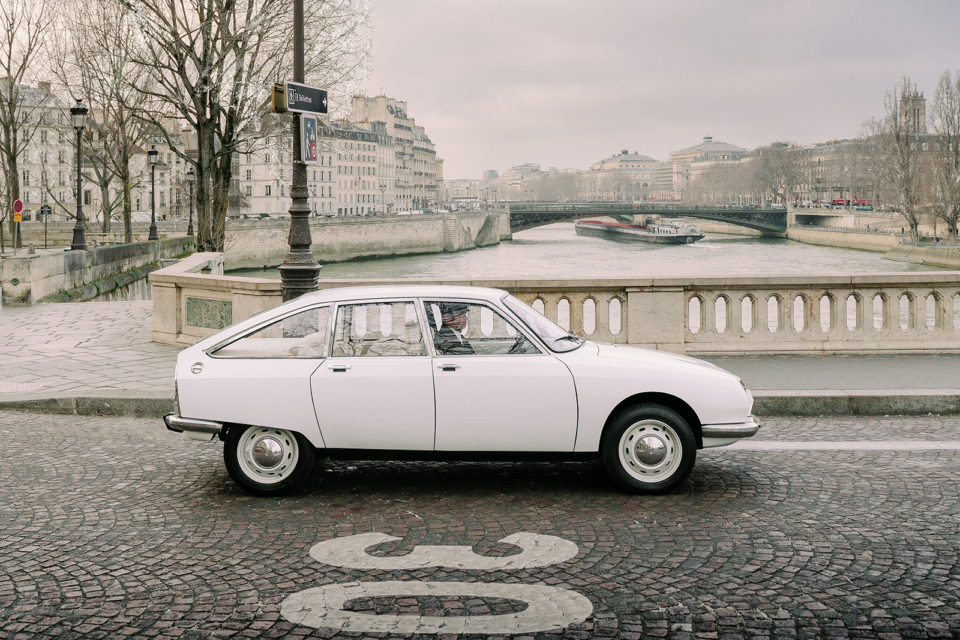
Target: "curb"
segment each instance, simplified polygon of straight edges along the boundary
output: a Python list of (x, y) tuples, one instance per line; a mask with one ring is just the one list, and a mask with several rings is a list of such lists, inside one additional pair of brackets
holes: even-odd
[(89, 416), (151, 417), (157, 419), (174, 410), (174, 402), (172, 397), (166, 393), (136, 392), (126, 392), (119, 391), (110, 393), (74, 396), (49, 397), (38, 394), (5, 395), (0, 398), (0, 410), (15, 410), (42, 413)]
[[(908, 393), (885, 390), (824, 390), (820, 391), (794, 390), (755, 392), (754, 414), (761, 417), (774, 416), (870, 416), (893, 415), (960, 415), (960, 390), (915, 390)], [(0, 399), (0, 410), (14, 410), (43, 413), (90, 416), (146, 417), (159, 418), (174, 409), (173, 397), (164, 392), (117, 392), (80, 396), (49, 397), (38, 394), (4, 394)]]
[(914, 390), (907, 392), (884, 390), (820, 390), (816, 391), (802, 390), (786, 390), (755, 392), (754, 413), (759, 416), (816, 416), (820, 415), (839, 416), (922, 415), (930, 414), (951, 415), (960, 414), (960, 390)]

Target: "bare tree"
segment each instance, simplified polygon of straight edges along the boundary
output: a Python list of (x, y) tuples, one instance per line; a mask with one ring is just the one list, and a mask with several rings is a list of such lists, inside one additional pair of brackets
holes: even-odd
[[(87, 122), (89, 144), (84, 147), (88, 179), (98, 185), (101, 192), (102, 231), (109, 231), (112, 213), (119, 208), (123, 219), (125, 241), (132, 242), (132, 191), (139, 185), (131, 167), (132, 159), (145, 148), (145, 130), (140, 116), (145, 108), (145, 100), (140, 88), (146, 80), (143, 70), (132, 62), (132, 44), (139, 32), (129, 18), (129, 12), (121, 5), (111, 2), (88, 3), (76, 0), (65, 5), (60, 22), (62, 35), (55, 40), (53, 60), (55, 71), (61, 82), (83, 95), (90, 109)], [(119, 187), (111, 188), (115, 179)]]
[[(154, 109), (146, 119), (164, 136), (173, 151), (195, 168), (198, 238), (200, 250), (222, 250), (235, 154), (254, 150), (261, 141), (261, 121), (267, 110), (270, 85), (290, 77), (291, 60), (289, 34), (292, 30), (292, 0), (186, 0), (177, 3), (166, 0), (117, 0), (130, 10), (141, 33), (133, 61), (146, 71), (152, 82), (140, 89)], [(309, 82), (325, 81), (327, 88), (341, 88), (364, 70), (369, 44), (362, 36), (369, 12), (363, 0), (322, 0), (308, 3), (306, 65)], [(196, 149), (184, 149), (163, 127), (166, 116), (184, 120), (192, 130)]]
[(960, 214), (960, 71), (955, 72), (953, 76), (945, 71), (940, 78), (932, 105), (933, 125), (937, 135), (934, 148), (933, 171), (933, 198), (936, 216), (947, 223), (950, 239), (956, 239)]
[(911, 237), (915, 240), (919, 238), (920, 208), (920, 171), (919, 146), (917, 142), (917, 133), (909, 115), (903, 111), (904, 98), (916, 93), (916, 88), (908, 76), (904, 76), (898, 84), (886, 94), (882, 138), (891, 185), (896, 195), (898, 211), (904, 219), (910, 230)]
[(863, 175), (862, 181), (865, 189), (876, 208), (880, 205), (882, 189), (890, 179), (888, 172), (889, 167), (884, 149), (883, 122), (876, 119), (870, 119), (864, 123), (861, 129), (861, 136), (857, 143), (860, 165)]
[(42, 109), (52, 98), (48, 92), (27, 87), (37, 64), (45, 37), (52, 24), (52, 16), (46, 0), (3, 0), (0, 4), (0, 170), (4, 176), (0, 198), (0, 252), (3, 247), (3, 222), (8, 217), (11, 233), (14, 225), (11, 213), (13, 202), (20, 198), (20, 176), (19, 159), (30, 143), (40, 123), (39, 118)]
[(760, 189), (770, 194), (774, 202), (787, 203), (803, 181), (803, 158), (797, 147), (784, 143), (776, 143), (758, 150), (757, 169), (757, 178)]

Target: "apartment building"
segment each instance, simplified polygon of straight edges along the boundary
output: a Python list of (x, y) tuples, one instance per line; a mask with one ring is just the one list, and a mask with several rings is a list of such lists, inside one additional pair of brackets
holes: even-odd
[(414, 119), (408, 115), (407, 102), (381, 95), (372, 97), (357, 95), (352, 98), (352, 109), (347, 121), (371, 131), (376, 123), (381, 123), (383, 132), (393, 140), (394, 172), (392, 177), (394, 190), (391, 204), (395, 210), (420, 209), (435, 206), (442, 201), (443, 162), (437, 157), (434, 145), (422, 126), (417, 125)]

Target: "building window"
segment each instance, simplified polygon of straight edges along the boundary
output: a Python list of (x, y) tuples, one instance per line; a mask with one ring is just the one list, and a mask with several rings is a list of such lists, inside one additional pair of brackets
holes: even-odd
[(265, 185), (265, 196), (269, 197), (270, 196), (272, 195), (271, 190), (271, 185)]
[(245, 188), (245, 195), (249, 197), (252, 197), (252, 186), (248, 185)]
[(246, 180), (249, 181), (252, 179), (252, 170), (248, 169), (247, 169), (245, 174), (246, 176)]
[(47, 144), (48, 140), (48, 131), (46, 130), (41, 130), (41, 143), (43, 144)]
[(92, 203), (92, 195), (90, 190), (84, 190), (83, 193), (83, 204), (86, 205), (91, 205)]

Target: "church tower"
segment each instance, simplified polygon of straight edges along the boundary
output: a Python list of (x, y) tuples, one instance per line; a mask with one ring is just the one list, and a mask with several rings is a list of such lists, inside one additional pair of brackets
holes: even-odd
[(914, 134), (923, 134), (927, 133), (926, 125), (925, 104), (925, 96), (915, 88), (911, 91), (905, 91), (902, 96), (900, 108), (901, 110), (901, 118), (906, 127), (908, 132)]

